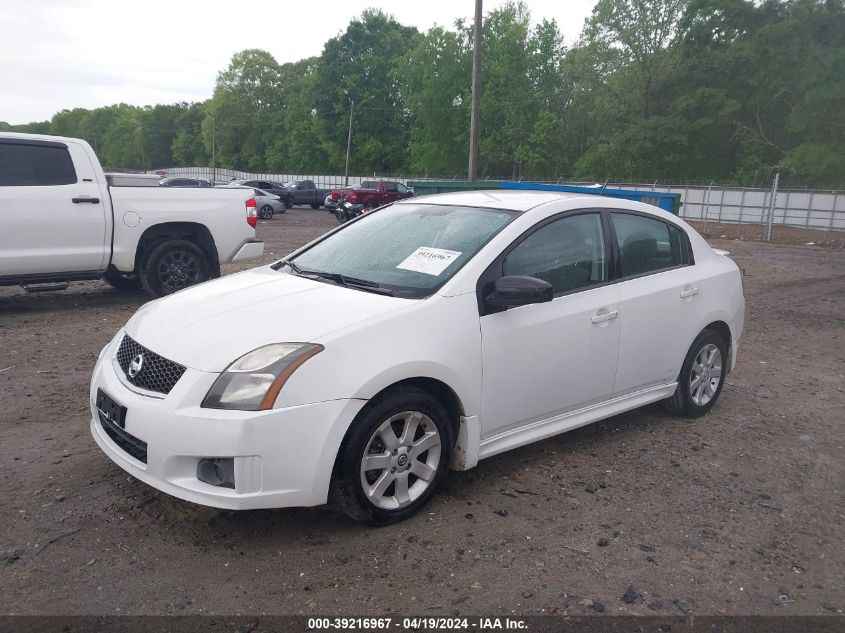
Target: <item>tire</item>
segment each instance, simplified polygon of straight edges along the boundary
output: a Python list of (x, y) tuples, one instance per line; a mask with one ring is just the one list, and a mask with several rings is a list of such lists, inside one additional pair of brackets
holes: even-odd
[(322, 205), (318, 203), (315, 203), (310, 205), (313, 210), (319, 210)]
[(674, 394), (663, 403), (672, 412), (690, 418), (697, 418), (710, 411), (717, 401), (724, 385), (727, 369), (727, 346), (721, 335), (712, 330), (704, 329), (695, 340), (686, 355), (678, 380), (678, 386)]
[(265, 205), (260, 209), (259, 216), (262, 219), (272, 219), (274, 213), (272, 205)]
[(116, 289), (126, 292), (136, 292), (141, 290), (142, 286), (140, 278), (137, 276), (131, 275), (133, 276), (124, 275), (114, 270), (108, 270), (103, 276), (104, 281)]
[(365, 203), (364, 208), (366, 211), (371, 211), (377, 207), (376, 203), (372, 201), (369, 201)]
[(337, 209), (333, 212), (339, 224), (342, 224), (347, 221), (347, 218), (345, 212), (341, 209)]
[(200, 247), (193, 242), (182, 239), (173, 239), (160, 242), (153, 246), (143, 258), (140, 277), (144, 289), (154, 297), (161, 297), (196, 284), (206, 281), (211, 277), (212, 267), (208, 257)]
[[(413, 387), (400, 387), (388, 391), (370, 402), (358, 415), (346, 435), (339, 451), (332, 480), (331, 497), (343, 512), (355, 520), (381, 525), (404, 520), (419, 511), (431, 497), (449, 469), (454, 440), (454, 428), (442, 403), (427, 392)], [(364, 460), (374, 468), (365, 469)]]

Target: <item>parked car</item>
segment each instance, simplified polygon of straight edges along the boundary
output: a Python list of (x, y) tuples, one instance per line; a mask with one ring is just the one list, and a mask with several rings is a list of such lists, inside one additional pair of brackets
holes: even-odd
[(363, 181), (356, 187), (349, 189), (335, 189), (330, 192), (331, 201), (335, 204), (342, 199), (354, 204), (359, 204), (370, 210), (398, 200), (412, 196), (413, 192), (401, 182), (383, 181)]
[[(465, 470), (492, 456), (659, 400), (685, 417), (700, 417), (714, 406), (735, 363), (744, 320), (744, 298), (739, 268), (682, 220), (644, 203), (591, 195), (496, 190), (447, 194), (404, 200), (349, 221), (274, 264), (224, 278), (142, 307), (102, 350), (92, 378), (90, 431), (100, 448), (122, 468), (153, 487), (191, 502), (232, 509), (319, 505), (331, 500), (354, 518), (379, 523), (401, 520), (422, 508), (450, 469)], [(243, 327), (255, 322), (277, 322), (275, 328)]]
[(280, 200), (285, 206), (285, 211), (293, 205), (293, 198), (290, 191), (285, 185), (276, 182), (261, 180), (256, 180), (234, 179), (227, 184), (226, 187), (247, 187), (260, 189), (274, 195), (278, 196)]
[(331, 191), (330, 189), (317, 188), (312, 180), (301, 180), (284, 183), (286, 188), (289, 190), (292, 204), (301, 205), (309, 205), (315, 210), (320, 208), (323, 204), (326, 197)]
[(257, 258), (263, 254), (264, 243), (255, 237), (256, 207), (251, 192), (148, 186), (119, 186), (137, 179), (123, 175), (106, 177), (90, 144), (80, 139), (0, 132), (0, 285), (21, 285), (29, 291), (65, 289), (69, 281), (101, 278), (119, 289), (144, 289), (153, 296), (162, 296), (220, 275), (220, 264)]
[(213, 187), (211, 181), (203, 179), (178, 177), (170, 177), (168, 178), (162, 178), (159, 182), (159, 186), (172, 187)]
[(253, 189), (258, 210), (258, 217), (262, 219), (272, 219), (274, 214), (284, 214), (288, 208), (286, 203), (277, 195), (271, 193), (260, 189)]

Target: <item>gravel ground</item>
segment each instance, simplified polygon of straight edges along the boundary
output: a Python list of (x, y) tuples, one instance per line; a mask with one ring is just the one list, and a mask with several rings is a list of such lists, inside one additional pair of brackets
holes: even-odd
[[(727, 233), (711, 243), (730, 252), (744, 270), (748, 305), (746, 328), (737, 366), (712, 414), (692, 422), (672, 417), (659, 406), (648, 407), (483, 461), (474, 471), (452, 474), (426, 511), (402, 524), (376, 529), (358, 525), (325, 509), (292, 509), (236, 513), (195, 506), (164, 495), (132, 479), (102, 455), (89, 435), (87, 397), (91, 370), (101, 347), (145, 300), (143, 295), (124, 295), (99, 282), (74, 283), (66, 292), (27, 296), (20, 288), (0, 288), (0, 486), (0, 613), (35, 614), (523, 614), (831, 614), (845, 610), (845, 470), (842, 425), (845, 396), (845, 250), (734, 240)], [(297, 209), (258, 225), (271, 261), (336, 224), (326, 212)]]

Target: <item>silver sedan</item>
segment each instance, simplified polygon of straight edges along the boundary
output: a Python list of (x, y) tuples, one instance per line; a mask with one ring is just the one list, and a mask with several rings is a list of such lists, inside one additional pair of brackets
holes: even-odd
[(273, 215), (279, 213), (284, 214), (287, 209), (287, 205), (281, 200), (279, 196), (261, 189), (254, 189), (258, 213), (258, 217), (262, 219), (272, 219)]

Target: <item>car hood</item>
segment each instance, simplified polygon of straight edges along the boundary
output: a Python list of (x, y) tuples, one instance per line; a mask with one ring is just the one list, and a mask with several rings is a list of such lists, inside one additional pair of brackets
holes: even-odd
[(329, 333), (412, 305), (414, 300), (384, 296), (312, 280), (263, 267), (204, 283), (152, 302), (139, 309), (126, 325), (126, 333), (142, 345), (154, 352), (188, 367), (207, 372), (220, 372), (242, 355), (264, 345), (280, 342), (311, 342)]

